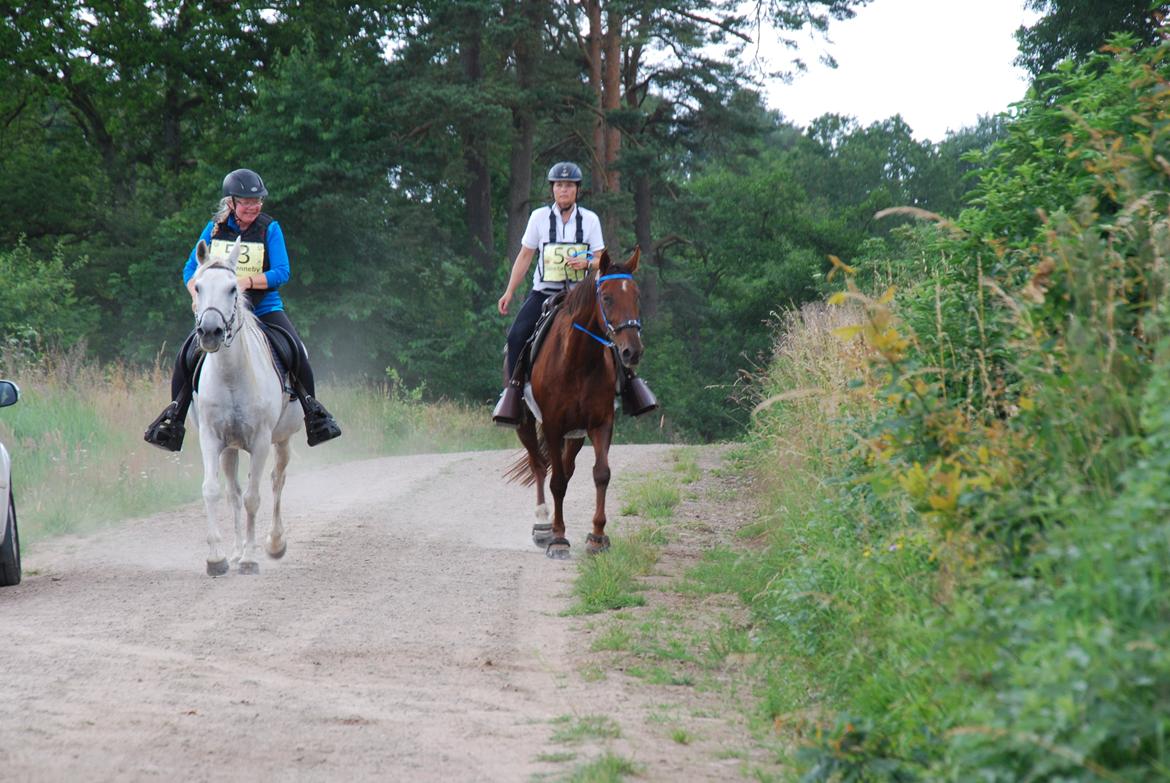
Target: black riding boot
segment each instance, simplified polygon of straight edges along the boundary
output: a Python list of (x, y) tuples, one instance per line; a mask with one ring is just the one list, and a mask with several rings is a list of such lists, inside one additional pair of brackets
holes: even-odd
[(625, 414), (632, 416), (639, 416), (650, 412), (658, 408), (657, 399), (646, 383), (630, 370), (624, 369), (625, 376), (622, 388), (622, 407)]
[(171, 381), (172, 401), (162, 413), (149, 425), (144, 434), (144, 441), (167, 451), (180, 452), (185, 434), (185, 419), (192, 400), (194, 380), (202, 355), (195, 344), (195, 333), (193, 330), (185, 340), (176, 358)]
[(184, 421), (191, 402), (191, 392), (190, 387), (186, 385), (180, 393), (154, 421), (149, 425), (144, 434), (144, 440), (150, 444), (171, 452), (180, 452), (185, 434)]

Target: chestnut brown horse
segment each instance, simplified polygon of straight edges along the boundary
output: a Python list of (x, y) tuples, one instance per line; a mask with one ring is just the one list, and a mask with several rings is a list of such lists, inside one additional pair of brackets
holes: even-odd
[(638, 248), (623, 264), (613, 263), (604, 249), (600, 255), (599, 268), (570, 290), (555, 315), (531, 371), (531, 398), (540, 414), (540, 422), (527, 407), (517, 433), (527, 452), (508, 472), (509, 478), (537, 486), (537, 518), (548, 522), (543, 483), (547, 472), (551, 471), (550, 487), (554, 501), (553, 523), (534, 525), (533, 538), (551, 558), (566, 559), (570, 556), (563, 511), (565, 493), (587, 432), (595, 453), (593, 472), (596, 495), (592, 532), (586, 538), (589, 553), (598, 553), (610, 548), (606, 530), (605, 497), (611, 474), (608, 459), (614, 420), (619, 364), (633, 369), (643, 354), (638, 287), (633, 277), (641, 254)]

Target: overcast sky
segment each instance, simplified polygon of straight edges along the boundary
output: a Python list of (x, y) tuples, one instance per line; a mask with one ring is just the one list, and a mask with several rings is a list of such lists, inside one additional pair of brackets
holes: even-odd
[[(827, 112), (854, 116), (864, 125), (900, 113), (919, 139), (941, 140), (948, 131), (974, 124), (981, 114), (998, 113), (1023, 96), (1027, 85), (1025, 72), (1011, 65), (1017, 54), (1013, 33), (1022, 24), (1035, 22), (1037, 14), (1023, 11), (1024, 0), (876, 0), (860, 9), (852, 20), (831, 23), (828, 43), (812, 39), (800, 50), (810, 69), (788, 85), (776, 79), (765, 84), (765, 93), (769, 106), (800, 126)], [(790, 57), (782, 47), (764, 41), (759, 52), (765, 60), (782, 66)], [(832, 70), (818, 63), (818, 54), (828, 48), (840, 66)]]

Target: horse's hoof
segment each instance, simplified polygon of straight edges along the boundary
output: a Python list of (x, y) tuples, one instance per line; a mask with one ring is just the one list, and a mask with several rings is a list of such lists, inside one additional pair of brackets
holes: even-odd
[(241, 561), (238, 568), (239, 575), (257, 575), (260, 571), (259, 564), (254, 561)]
[(275, 551), (268, 547), (266, 549), (268, 555), (271, 559), (278, 560), (284, 556), (287, 550), (287, 541), (282, 541), (279, 550)]
[(548, 544), (546, 548), (546, 556), (551, 559), (560, 560), (569, 560), (571, 556), (570, 553), (570, 543), (567, 539), (561, 538), (554, 538)]
[(545, 547), (551, 542), (554, 537), (551, 523), (545, 524), (537, 524), (533, 526), (532, 533), (532, 540), (537, 547)]
[(228, 560), (226, 558), (216, 561), (207, 561), (206, 567), (206, 571), (209, 576), (215, 577), (224, 575), (228, 572), (229, 568)]
[(610, 547), (610, 541), (607, 535), (596, 536), (590, 533), (586, 536), (587, 546), (587, 552), (590, 554), (597, 554), (608, 551)]

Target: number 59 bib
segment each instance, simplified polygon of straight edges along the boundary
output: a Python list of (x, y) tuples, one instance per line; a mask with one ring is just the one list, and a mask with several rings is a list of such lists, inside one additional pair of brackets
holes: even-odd
[(550, 243), (543, 246), (543, 270), (542, 279), (547, 282), (558, 282), (562, 281), (577, 282), (584, 279), (587, 273), (587, 269), (573, 269), (566, 264), (570, 260), (586, 259), (589, 251), (588, 245), (582, 244), (556, 243)]

